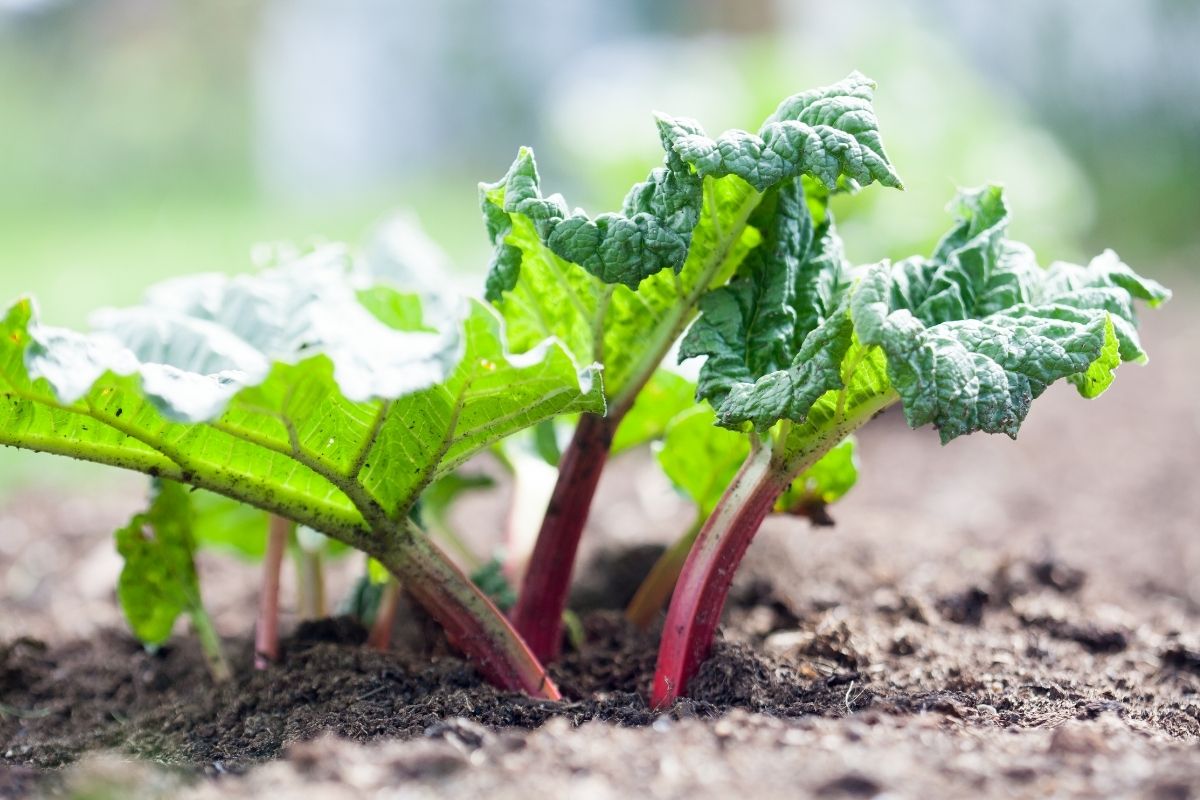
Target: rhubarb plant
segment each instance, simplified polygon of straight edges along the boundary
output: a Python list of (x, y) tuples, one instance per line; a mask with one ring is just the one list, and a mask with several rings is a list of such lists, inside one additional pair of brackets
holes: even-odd
[(1029, 247), (1007, 238), (1009, 213), (1002, 190), (995, 185), (961, 192), (949, 208), (958, 219), (930, 256), (848, 269), (822, 193), (798, 181), (778, 196), (793, 205), (801, 236), (780, 240), (780, 248), (762, 260), (748, 261), (730, 285), (707, 296), (681, 352), (707, 357), (701, 375), (701, 393), (716, 410), (720, 425), (745, 432), (749, 453), (693, 545), (668, 609), (653, 687), (653, 703), (661, 707), (681, 695), (708, 653), (735, 570), (766, 514), (780, 501), (795, 477), (888, 407), (899, 403), (910, 428), (933, 424), (944, 443), (976, 431), (1016, 436), (1033, 403), (1053, 382), (1066, 379), (1087, 399), (1107, 389), (1120, 362), (1147, 360), (1138, 337), (1134, 301), (1156, 306), (1169, 298), (1168, 289), (1135, 273), (1109, 250), (1084, 266), (1061, 263), (1042, 268)]
[(495, 253), (486, 283), (486, 296), (504, 315), (514, 349), (520, 351), (552, 336), (562, 340), (579, 361), (603, 363), (608, 415), (583, 414), (561, 461), (557, 480), (513, 614), (514, 623), (540, 658), (552, 659), (560, 648), (562, 616), (579, 539), (617, 427), (694, 316), (704, 296), (728, 283), (750, 254), (774, 247), (763, 240), (773, 230), (788, 226), (790, 206), (777, 198), (803, 179), (828, 191), (851, 190), (876, 182), (897, 188), (901, 185), (884, 152), (872, 103), (874, 83), (856, 72), (837, 84), (788, 97), (756, 133), (734, 130), (711, 139), (694, 120), (658, 115), (657, 122), (665, 162), (628, 193), (620, 212), (590, 217), (556, 195), (544, 196), (532, 152), (523, 148), (503, 180), (480, 186), (481, 205)]
[(0, 443), (107, 464), (211, 491), (311, 528), (374, 557), (396, 576), (488, 678), (500, 686), (554, 699), (558, 694), (539, 663), (497, 610), (408, 516), (424, 488), (508, 434), (561, 413), (603, 413), (604, 401), (594, 370), (551, 339), (516, 357), (506, 347), (500, 318), (486, 305), (471, 302), (453, 319), (426, 319), (418, 299), (383, 285), (364, 285), (352, 259), (325, 249), (277, 268), (239, 277), (208, 275), (172, 280), (151, 289), (143, 306), (98, 313), (88, 334), (43, 325), (29, 299), (14, 303), (0, 322)]

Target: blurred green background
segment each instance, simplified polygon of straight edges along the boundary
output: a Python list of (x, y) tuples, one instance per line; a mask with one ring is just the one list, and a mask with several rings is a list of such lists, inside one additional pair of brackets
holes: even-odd
[[(35, 294), (48, 322), (78, 325), (95, 306), (133, 302), (151, 280), (195, 270), (249, 270), (255, 242), (343, 239), (363, 243), (390, 213), (407, 208), (451, 256), (465, 288), (479, 285), (488, 254), (476, 203), (476, 182), (501, 176), (521, 143), (535, 146), (547, 188), (594, 212), (615, 208), (626, 189), (661, 158), (650, 110), (697, 117), (712, 133), (734, 126), (754, 129), (786, 94), (835, 81), (856, 68), (878, 80), (877, 105), (889, 153), (905, 180), (907, 192), (872, 191), (844, 203), (841, 226), (853, 259), (865, 261), (927, 250), (948, 221), (942, 210), (956, 186), (1001, 179), (1013, 196), (1016, 235), (1028, 239), (1046, 259), (1082, 259), (1110, 245), (1136, 267), (1166, 280), (1192, 268), (1200, 249), (1200, 3), (1179, 0), (964, 3), (945, 0), (810, 2), (780, 0), (557, 3), (550, 0), (410, 2), (387, 0), (0, 0), (0, 297)], [(0, 475), (30, 462), (4, 458)]]

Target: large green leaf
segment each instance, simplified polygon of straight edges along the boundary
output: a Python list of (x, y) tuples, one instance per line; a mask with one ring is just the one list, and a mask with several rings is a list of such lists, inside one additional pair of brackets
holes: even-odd
[(489, 237), (496, 248), (487, 284), (487, 297), (503, 312), (515, 349), (551, 335), (565, 342), (577, 358), (604, 363), (606, 389), (618, 412), (624, 412), (690, 321), (703, 294), (727, 282), (768, 230), (775, 234), (764, 270), (778, 259), (775, 249), (792, 247), (797, 224), (796, 189), (788, 189), (783, 200), (762, 203), (776, 186), (798, 184), (802, 176), (813, 185), (848, 188), (876, 180), (887, 185), (900, 185), (883, 154), (870, 98), (874, 84), (856, 73), (838, 84), (788, 99), (756, 135), (735, 130), (709, 140), (695, 122), (659, 115), (659, 131), (666, 154), (664, 164), (628, 194), (622, 212), (589, 219), (581, 212), (568, 213), (561, 196), (543, 197), (532, 153), (524, 148), (503, 180), (481, 186), (480, 195)]
[(472, 303), (461, 323), (434, 333), (396, 330), (359, 303), (357, 286), (348, 267), (308, 261), (258, 275), (171, 282), (149, 293), (155, 305), (102, 315), (98, 332), (84, 335), (41, 326), (28, 300), (14, 304), (0, 325), (0, 442), (102, 462), (189, 483), (292, 518), (348, 542), (361, 544), (367, 527), (389, 527), (401, 518), (425, 486), (505, 435), (560, 413), (604, 410), (601, 388), (590, 367), (581, 368), (557, 342), (546, 342), (517, 357), (507, 353), (498, 316), (484, 304)]
[(809, 424), (820, 403), (836, 396), (845, 412), (848, 369), (880, 354), (886, 364), (886, 380), (879, 393), (896, 392), (910, 426), (936, 425), (944, 442), (975, 431), (1002, 432), (1015, 437), (1034, 399), (1056, 380), (1071, 379), (1085, 397), (1095, 397), (1111, 383), (1113, 370), (1122, 360), (1146, 360), (1137, 336), (1133, 302), (1140, 298), (1155, 306), (1170, 297), (1165, 287), (1139, 276), (1108, 251), (1085, 267), (1061, 263), (1042, 269), (1027, 246), (1007, 240), (1008, 210), (999, 186), (963, 191), (951, 206), (959, 220), (930, 257), (864, 267), (842, 308), (809, 334), (791, 366), (734, 387), (721, 407), (721, 423), (734, 426), (750, 420), (762, 430), (781, 420)]

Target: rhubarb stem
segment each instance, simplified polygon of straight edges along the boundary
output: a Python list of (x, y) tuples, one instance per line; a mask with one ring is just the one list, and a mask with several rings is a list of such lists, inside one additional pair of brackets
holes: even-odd
[(674, 543), (663, 552), (651, 569), (626, 608), (625, 615), (627, 620), (643, 630), (650, 628), (671, 595), (691, 549), (702, 527), (704, 520), (702, 516)]
[(736, 570), (763, 521), (792, 481), (850, 434), (899, 399), (895, 391), (890, 389), (858, 398), (853, 408), (846, 408), (840, 397), (836, 412), (819, 422), (811, 419), (800, 427), (786, 420), (774, 437), (763, 442), (754, 436), (750, 455), (726, 490), (713, 513), (704, 524), (688, 556), (671, 599), (662, 635), (651, 699), (654, 708), (664, 708), (686, 692), (687, 685), (710, 652), (713, 639)]
[(756, 442), (751, 453), (727, 489), (719, 505), (703, 526), (688, 556), (673, 594), (664, 627), (652, 692), (652, 705), (658, 709), (667, 706), (686, 690), (686, 686), (708, 654), (736, 568), (761, 524), (789, 482), (788, 476), (775, 460), (770, 446)]
[(562, 621), (579, 543), (619, 419), (584, 413), (560, 462), (558, 477), (512, 614), (513, 623), (538, 659), (546, 663), (556, 659), (561, 649)]
[(380, 652), (384, 652), (389, 649), (393, 630), (400, 600), (400, 585), (393, 577), (384, 585), (377, 610), (368, 635), (368, 646)]
[(279, 602), (281, 570), (292, 524), (290, 520), (276, 515), (270, 515), (268, 525), (267, 546), (263, 562), (263, 572), (255, 640), (255, 668), (261, 671), (279, 659)]
[(395, 536), (389, 537), (387, 545), (370, 553), (398, 579), (405, 589), (444, 629), (451, 643), (465, 654), (488, 680), (501, 689), (523, 692), (537, 698), (559, 700), (561, 696), (539, 661), (505, 617), (430, 538), (411, 521), (404, 520)]

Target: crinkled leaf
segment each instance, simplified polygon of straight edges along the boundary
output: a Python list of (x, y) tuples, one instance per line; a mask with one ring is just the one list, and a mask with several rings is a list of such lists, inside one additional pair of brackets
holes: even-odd
[[(763, 429), (780, 419), (808, 422), (817, 399), (845, 384), (846, 365), (861, 357), (860, 350), (878, 348), (886, 359), (888, 389), (897, 392), (910, 425), (935, 424), (944, 442), (975, 431), (1002, 432), (1015, 437), (1034, 399), (1056, 380), (1069, 378), (1087, 398), (1098, 395), (1111, 383), (1113, 370), (1121, 360), (1145, 360), (1137, 335), (1133, 301), (1140, 298), (1156, 305), (1170, 297), (1166, 289), (1135, 274), (1109, 251), (1084, 267), (1059, 263), (1042, 270), (1027, 246), (1007, 240), (1008, 211), (999, 187), (963, 191), (950, 207), (960, 218), (929, 259), (917, 258), (865, 267), (850, 295), (849, 315), (835, 315), (810, 334), (791, 367), (734, 387), (721, 409), (721, 424), (736, 425), (748, 420)], [(851, 332), (859, 344), (849, 348)]]
[(788, 367), (807, 336), (833, 313), (848, 284), (846, 261), (826, 207), (827, 191), (795, 178), (771, 192), (750, 221), (763, 231), (763, 243), (747, 256), (731, 283), (710, 292), (700, 300), (700, 315), (681, 343), (680, 358), (707, 357), (700, 371), (698, 396), (719, 407), (733, 385), (752, 382), (760, 376)]
[[(760, 230), (773, 229), (775, 210), (793, 211), (794, 203), (772, 203), (749, 224), (766, 191), (805, 175), (843, 188), (876, 180), (888, 185), (899, 185), (884, 157), (870, 100), (873, 84), (858, 74), (830, 87), (786, 100), (757, 136), (734, 131), (710, 141), (694, 122), (659, 116), (659, 130), (667, 155), (663, 166), (629, 192), (622, 213), (589, 219), (580, 212), (568, 213), (560, 196), (543, 197), (532, 153), (523, 149), (504, 180), (480, 188), (486, 226), (495, 249), (486, 295), (501, 309), (513, 335), (514, 348), (552, 334), (565, 341), (577, 357), (603, 362), (608, 396), (625, 400), (624, 390), (636, 391), (693, 317), (696, 304), (707, 290), (724, 284), (761, 239)], [(779, 235), (776, 246), (790, 246), (791, 241)]]
[(785, 100), (755, 135), (742, 131), (730, 131), (710, 140), (695, 121), (660, 116), (660, 131), (674, 152), (702, 176), (738, 175), (760, 192), (790, 178), (808, 174), (833, 189), (843, 175), (863, 186), (877, 181), (883, 185), (900, 188), (902, 183), (885, 156), (872, 103), (875, 82), (856, 72), (837, 84), (799, 94)]
[(145, 644), (158, 645), (168, 640), (178, 615), (200, 608), (200, 589), (194, 561), (195, 543), (192, 530), (193, 516), (187, 489), (173, 481), (156, 481), (151, 502), (147, 510), (134, 516), (127, 525), (117, 530), (115, 534), (117, 548), (124, 561), (117, 588), (118, 598), (126, 618), (135, 636)]
[(784, 418), (798, 423), (805, 421), (814, 403), (825, 394), (844, 389), (843, 368), (854, 338), (854, 327), (848, 312), (848, 295), (829, 318), (808, 334), (789, 368), (766, 374), (753, 383), (740, 383), (732, 386), (720, 408), (719, 417), (723, 426), (736, 427), (750, 420), (758, 430), (765, 431)]

